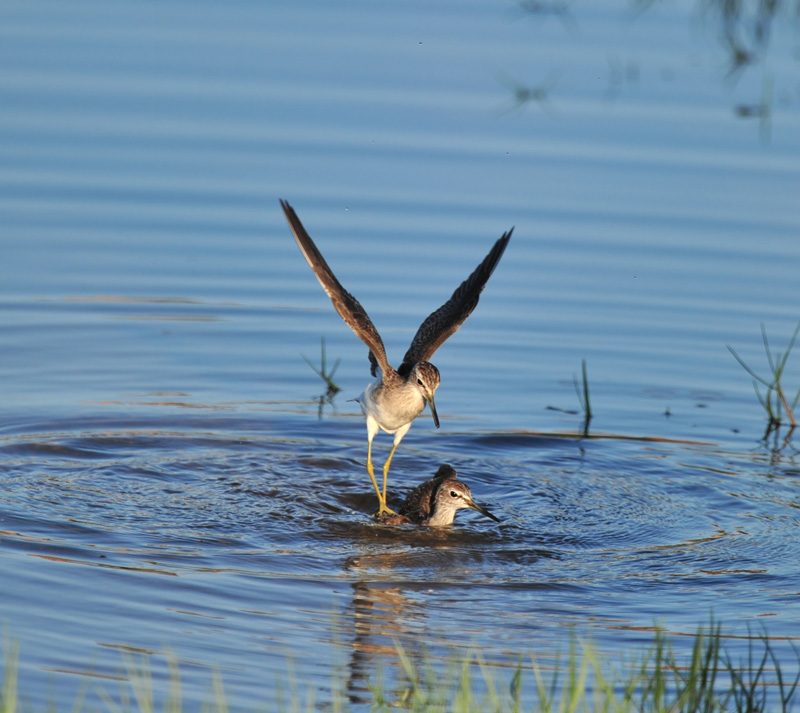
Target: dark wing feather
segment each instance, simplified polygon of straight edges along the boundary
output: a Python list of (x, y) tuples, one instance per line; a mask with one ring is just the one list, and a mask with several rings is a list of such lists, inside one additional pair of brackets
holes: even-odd
[(370, 371), (372, 376), (375, 377), (377, 376), (377, 371), (379, 364), (377, 359), (371, 349), (368, 354), (368, 358), (370, 363)]
[(380, 335), (366, 312), (354, 296), (346, 291), (339, 282), (300, 221), (292, 207), (282, 198), (280, 202), (287, 220), (298, 245), (310, 266), (330, 298), (336, 310), (345, 322), (370, 349), (370, 360), (374, 377), (376, 361), (385, 374), (392, 369), (387, 360), (384, 346)]
[(408, 350), (398, 371), (402, 375), (406, 375), (413, 365), (421, 361), (428, 361), (433, 354), (450, 336), (456, 332), (478, 304), (480, 294), (503, 254), (513, 232), (513, 228), (501, 236), (479, 266), (473, 272), (454, 292), (446, 303), (427, 317), (418, 330)]

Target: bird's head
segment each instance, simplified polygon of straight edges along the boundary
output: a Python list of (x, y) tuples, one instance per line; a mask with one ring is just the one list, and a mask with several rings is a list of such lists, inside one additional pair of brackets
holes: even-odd
[(435, 513), (429, 520), (427, 524), (435, 526), (452, 524), (455, 513), (458, 509), (466, 508), (474, 510), (499, 523), (499, 519), (485, 508), (474, 501), (469, 487), (463, 482), (456, 480), (448, 480), (441, 484), (435, 496)]
[(434, 394), (440, 383), (440, 373), (436, 366), (428, 362), (420, 362), (415, 364), (409, 376), (409, 378), (416, 387), (430, 408), (435, 425), (438, 429), (439, 425), (439, 420), (434, 401)]

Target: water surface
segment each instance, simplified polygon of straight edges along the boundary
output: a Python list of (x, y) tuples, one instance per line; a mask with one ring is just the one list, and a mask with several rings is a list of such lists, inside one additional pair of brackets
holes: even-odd
[[(211, 673), (219, 670), (232, 703), (246, 710), (274, 702), (288, 671), (321, 702), (331, 695), (333, 667), (354, 701), (365, 700), (379, 670), (396, 671), (395, 640), (414, 652), (479, 646), (488, 662), (507, 664), (522, 653), (546, 662), (565, 650), (573, 627), (610, 657), (648, 641), (657, 622), (677, 634), (691, 634), (714, 613), (735, 636), (760, 626), (794, 642), (800, 637), (797, 448), (784, 431), (762, 442), (765, 423), (749, 378), (725, 348), (728, 343), (760, 371), (766, 371), (760, 323), (782, 351), (797, 321), (799, 131), (794, 61), (782, 61), (789, 40), (776, 30), (769, 67), (776, 88), (769, 143), (733, 107), (761, 97), (761, 79), (750, 72), (728, 82), (720, 47), (689, 25), (687, 6), (658, 6), (634, 20), (616, 3), (575, 9), (573, 22), (529, 17), (513, 4), (298, 5), (126, 4), (9, 4), (2, 27), (0, 171), (4, 258), (0, 262), (0, 516), (4, 625), (20, 643), (20, 688), (31, 702), (70, 701), (84, 680), (115, 695), (131, 674), (120, 651), (142, 655), (164, 696), (170, 655), (178, 660), (188, 709), (212, 698)], [(441, 429), (425, 414), (414, 424), (393, 461), (390, 486), (396, 497), (449, 462), (503, 523), (462, 512), (449, 532), (378, 528), (368, 517), (377, 505), (365, 470), (366, 432), (354, 399), (369, 381), (366, 349), (341, 322), (293, 242), (277, 200), (290, 200), (344, 285), (365, 305), (397, 364), (422, 319), (448, 297), (505, 230), (516, 227), (509, 247), (469, 322), (434, 356), (444, 378), (437, 396)], [(322, 337), (342, 391), (328, 404), (318, 400), (325, 387), (300, 356), (318, 362)], [(573, 382), (586, 359), (594, 416), (586, 439)], [(509, 81), (549, 87), (546, 101), (515, 107)], [(392, 439), (381, 433), (374, 455), (382, 463)], [(790, 359), (785, 381), (797, 389), (800, 370)], [(619, 62), (632, 69), (621, 82), (613, 70)]]

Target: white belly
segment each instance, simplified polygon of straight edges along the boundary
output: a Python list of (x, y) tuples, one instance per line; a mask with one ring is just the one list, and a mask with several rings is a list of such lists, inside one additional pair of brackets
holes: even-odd
[(394, 433), (410, 423), (424, 410), (425, 401), (417, 388), (413, 385), (406, 385), (400, 390), (393, 390), (389, 395), (379, 382), (368, 385), (362, 395), (357, 399), (365, 416), (373, 419), (381, 429), (389, 433)]

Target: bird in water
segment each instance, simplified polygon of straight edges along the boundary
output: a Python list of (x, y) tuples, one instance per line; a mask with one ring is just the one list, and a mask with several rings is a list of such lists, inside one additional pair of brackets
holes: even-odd
[[(281, 205), (291, 230), (301, 251), (343, 320), (368, 347), (372, 376), (376, 378), (378, 368), (381, 373), (377, 382), (368, 385), (357, 400), (366, 419), (368, 440), (367, 470), (379, 500), (378, 518), (385, 514), (395, 514), (386, 504), (387, 479), (391, 461), (398, 446), (416, 417), (420, 415), (427, 404), (430, 408), (435, 426), (440, 427), (433, 395), (441, 382), (438, 368), (428, 361), (434, 353), (463, 323), (476, 307), (480, 294), (503, 254), (513, 232), (513, 228), (500, 237), (478, 267), (453, 293), (447, 302), (428, 316), (419, 328), (400, 366), (395, 370), (389, 363), (381, 336), (360, 303), (341, 285), (288, 202), (281, 200)], [(373, 439), (380, 429), (395, 435), (393, 445), (383, 467), (383, 489), (379, 487), (375, 477), (371, 454)], [(418, 255), (418, 260), (427, 261), (426, 255)]]
[(495, 521), (500, 522), (497, 517), (473, 500), (470, 489), (466, 484), (458, 480), (456, 471), (449, 464), (443, 464), (437, 471), (434, 477), (422, 483), (409, 493), (400, 509), (399, 514), (385, 514), (378, 519), (381, 524), (388, 525), (414, 524), (423, 526), (436, 527), (449, 526), (453, 524), (456, 511), (463, 508), (472, 509)]

